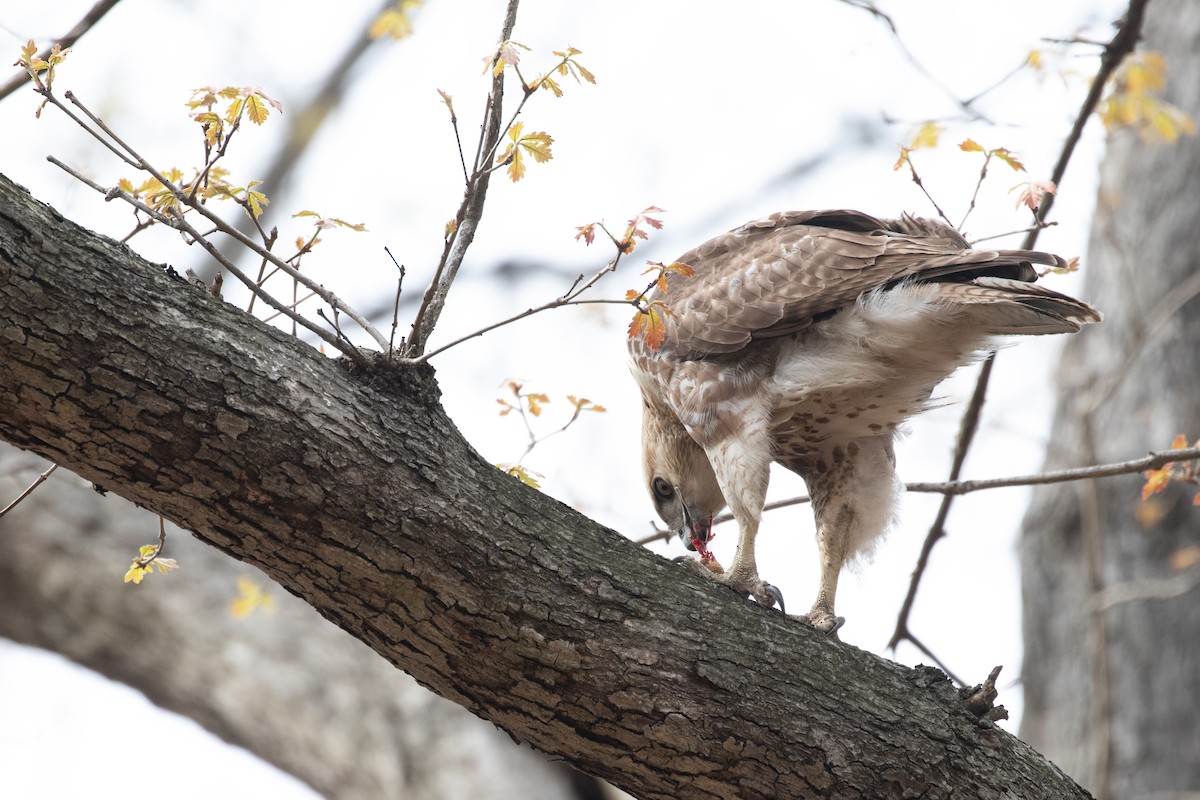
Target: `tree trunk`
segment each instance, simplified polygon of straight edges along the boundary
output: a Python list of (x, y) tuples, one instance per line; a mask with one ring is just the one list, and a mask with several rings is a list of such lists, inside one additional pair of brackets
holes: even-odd
[(423, 684), (535, 746), (642, 797), (1083, 797), (1087, 794), (1029, 747), (978, 716), (940, 672), (908, 669), (838, 642), (650, 553), (485, 463), (460, 436), (441, 408), (431, 369), (351, 368), (247, 316), (103, 237), (84, 232), (0, 178), (0, 435), (182, 525), (201, 539), (261, 570)]
[[(135, 588), (120, 581), (138, 547), (157, 539), (158, 518), (110, 494), (104, 498), (77, 479), (60, 471), (0, 522), (0, 636), (44, 648), (139, 689), (159, 705), (190, 717), (224, 739), (244, 747), (304, 781), (329, 799), (400, 797), (427, 800), (461, 797), (505, 799), (516, 797), (561, 800), (575, 796), (566, 769), (525, 748), (516, 748), (504, 734), (424, 689), (362, 644), (327, 622), (300, 600), (274, 589), (275, 610), (238, 620), (228, 612), (241, 575), (269, 587), (266, 577), (171, 527), (165, 553), (180, 562), (182, 569), (165, 578), (155, 575)], [(12, 476), (19, 463), (38, 467), (19, 471), (26, 484), (46, 463), (0, 445), (0, 476)], [(0, 497), (12, 498), (24, 487), (15, 480), (0, 479)]]
[[(1173, 797), (1200, 790), (1200, 594), (1196, 570), (1172, 570), (1171, 555), (1196, 542), (1200, 510), (1190, 505), (1196, 487), (1173, 486), (1144, 505), (1139, 503), (1140, 475), (1081, 485), (1075, 494), (1039, 488), (1026, 518), (1020, 549), (1025, 603), (1025, 714), (1020, 734), (1104, 798)], [(1046, 468), (1119, 460), (1164, 447), (1179, 433), (1200, 438), (1200, 278), (1195, 255), (1200, 249), (1200, 206), (1196, 205), (1200, 150), (1193, 138), (1174, 145), (1145, 143), (1134, 133), (1120, 130), (1110, 137), (1089, 249), (1086, 296), (1107, 314), (1105, 323), (1067, 342), (1059, 375), (1060, 396)], [(1145, 31), (1145, 48), (1165, 53), (1168, 65), (1166, 99), (1200, 119), (1200, 6), (1192, 0), (1162, 0), (1151, 5)]]

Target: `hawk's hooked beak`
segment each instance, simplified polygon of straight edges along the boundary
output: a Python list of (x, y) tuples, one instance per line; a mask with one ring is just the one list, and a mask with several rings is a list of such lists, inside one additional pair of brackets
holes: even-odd
[(706, 546), (707, 542), (712, 538), (711, 528), (712, 524), (712, 514), (705, 517), (694, 517), (685, 502), (682, 506), (684, 521), (678, 533), (688, 550), (697, 551), (704, 560), (713, 558)]

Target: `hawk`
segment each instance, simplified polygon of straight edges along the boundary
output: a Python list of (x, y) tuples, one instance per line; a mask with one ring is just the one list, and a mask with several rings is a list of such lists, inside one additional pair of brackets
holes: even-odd
[[(974, 250), (957, 231), (936, 221), (911, 217), (887, 220), (850, 210), (780, 212), (715, 237), (679, 258), (692, 269), (673, 273), (646, 301), (665, 305), (663, 339), (655, 349), (641, 336), (630, 336), (631, 366), (643, 398), (643, 458), (646, 483), (658, 514), (701, 558), (704, 573), (767, 606), (783, 600), (777, 589), (760, 578), (753, 553), (773, 461), (803, 477), (812, 500), (820, 560), (820, 588), (811, 610), (799, 619), (820, 630), (833, 633), (844, 621), (833, 608), (842, 565), (869, 551), (891, 522), (901, 486), (895, 476), (893, 444), (900, 423), (927, 407), (935, 385), (992, 346), (996, 336), (1076, 332), (1102, 316), (1087, 304), (1038, 285), (1035, 264), (1066, 267), (1060, 256), (1026, 250)], [(728, 505), (740, 529), (736, 556), (723, 572), (707, 551), (713, 516)]]

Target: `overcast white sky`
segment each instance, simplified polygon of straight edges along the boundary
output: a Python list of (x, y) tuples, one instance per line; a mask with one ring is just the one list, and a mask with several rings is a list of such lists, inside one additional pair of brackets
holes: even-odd
[[(668, 260), (706, 238), (753, 218), (784, 208), (855, 207), (881, 216), (932, 211), (905, 174), (891, 171), (898, 149), (927, 118), (947, 128), (941, 149), (915, 154), (927, 184), (957, 222), (969, 199), (978, 165), (952, 145), (967, 137), (1018, 152), (1033, 178), (1046, 179), (1097, 61), (1075, 52), (1041, 76), (1026, 70), (981, 100), (977, 108), (994, 123), (967, 120), (950, 97), (973, 97), (1012, 71), (1044, 37), (1107, 37), (1123, 4), (1114, 0), (881, 2), (932, 80), (913, 67), (878, 20), (834, 0), (729, 3), (524, 0), (514, 38), (533, 48), (523, 63), (531, 74), (552, 61), (549, 51), (573, 45), (599, 81), (594, 87), (565, 83), (566, 97), (536, 96), (525, 110), (526, 130), (548, 130), (556, 139), (552, 163), (532, 166), (525, 182), (495, 180), (483, 226), (434, 339), (444, 341), (563, 293), (574, 274), (600, 269), (610, 253), (574, 241), (574, 227), (601, 218), (617, 225), (647, 205), (664, 207), (666, 224), (598, 294), (621, 297), (645, 259)], [(381, 250), (386, 244), (408, 268), (407, 292), (420, 292), (441, 250), (441, 231), (461, 197), (461, 169), (437, 88), (453, 94), (469, 149), (487, 87), (480, 60), (493, 46), (505, 4), (500, 0), (432, 1), (415, 16), (416, 35), (367, 57), (358, 82), (301, 166), (294, 192), (269, 207), (288, 241), (303, 230), (286, 215), (305, 208), (367, 224), (368, 234), (332, 233), (307, 267), (360, 308), (381, 307), (394, 292), (394, 269)], [(73, 53), (58, 78), (158, 165), (188, 167), (199, 157), (198, 134), (182, 105), (198, 85), (256, 84), (295, 110), (376, 4), (370, 3), (268, 2), (125, 0)], [(545, 491), (632, 537), (647, 533), (653, 513), (639, 478), (637, 393), (627, 372), (624, 339), (627, 310), (558, 310), (463, 345), (436, 361), (447, 408), (468, 438), (491, 462), (512, 461), (525, 447), (519, 421), (495, 415), (503, 381), (512, 377), (552, 396), (546, 431), (566, 417), (566, 393), (589, 397), (610, 409), (538, 447), (525, 463), (546, 476)], [(0, 652), (0, 796), (124, 796), (132, 771), (148, 786), (170, 785), (174, 797), (310, 797), (309, 790), (109, 682), (68, 667), (59, 659), (5, 644)], [(1005, 664), (1001, 701), (1019, 716), (1020, 605), (1013, 544), (1028, 492), (1014, 488), (959, 499), (911, 620), (918, 635), (962, 677), (980, 681), (994, 665)], [(81, 224), (118, 237), (129, 229), (129, 216), (43, 161), (53, 153), (108, 186), (131, 174), (51, 109), (35, 121), (36, 96), (23, 92), (0, 103), (0, 170)], [(1054, 341), (1037, 339), (1002, 353), (968, 478), (1036, 471), (1051, 408)], [(937, 499), (910, 495), (903, 505), (903, 520), (870, 564), (845, 577), (839, 599), (845, 641), (882, 654)], [(770, 514), (759, 545), (763, 577), (779, 585), (792, 608), (806, 608), (816, 588), (811, 513), (803, 507)], [(897, 455), (903, 480), (944, 479), (961, 408), (975, 375), (967, 370), (942, 390), (949, 405), (915, 423)], [(1043, 233), (1040, 248), (1083, 256), (1102, 136), (1093, 126), (1067, 175), (1054, 215), (1062, 224)], [(15, 59), (24, 40), (47, 41), (75, 24), (92, 0), (59, 0), (52, 4), (7, 4), (0, 12), (0, 51)], [(1007, 190), (1021, 179), (997, 164), (966, 229), (969, 238), (1005, 232), (1026, 224)], [(230, 165), (245, 179), (255, 178), (283, 132), (274, 121), (242, 135)], [(134, 240), (148, 258), (191, 267), (200, 258), (167, 232)], [(503, 260), (524, 265), (517, 277), (500, 284), (486, 274)], [(780, 473), (771, 497), (801, 493), (799, 479)], [(713, 550), (727, 564), (736, 535), (721, 529)], [(912, 664), (924, 661), (914, 649), (903, 647), (890, 657)], [(88, 781), (72, 784), (64, 759), (78, 765)], [(1059, 278), (1051, 285), (1071, 292), (1078, 282)], [(656, 547), (667, 556), (684, 552), (674, 543)]]

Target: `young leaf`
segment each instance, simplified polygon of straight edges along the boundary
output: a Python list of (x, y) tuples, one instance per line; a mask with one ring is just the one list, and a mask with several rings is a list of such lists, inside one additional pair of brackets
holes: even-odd
[(909, 147), (912, 150), (937, 147), (940, 135), (944, 128), (936, 123), (931, 121), (926, 121), (918, 130), (912, 142)]
[(267, 588), (243, 576), (239, 576), (237, 580), (238, 596), (229, 603), (230, 614), (237, 619), (244, 619), (260, 609), (268, 613), (275, 611), (275, 602), (273, 596), (268, 592)]
[(540, 489), (540, 482), (536, 479), (545, 477), (539, 473), (534, 472), (518, 464), (514, 465), (496, 464), (497, 467), (508, 474), (517, 478), (523, 483), (535, 489)]
[(629, 327), (629, 338), (641, 337), (649, 348), (656, 351), (660, 348), (665, 338), (666, 324), (666, 317), (670, 314), (670, 310), (660, 301), (654, 301), (645, 309), (638, 309)]
[(1015, 171), (1025, 171), (1025, 167), (1012, 152), (1005, 148), (997, 148), (989, 152), (990, 155), (993, 155), (1011, 167)]
[(387, 36), (395, 40), (401, 40), (413, 34), (413, 24), (407, 12), (421, 5), (420, 0), (398, 0), (394, 5), (383, 12), (374, 21), (369, 30), (369, 37), (374, 40)]
[(592, 223), (584, 226), (580, 226), (576, 227), (577, 233), (574, 239), (578, 240), (582, 237), (585, 241), (585, 245), (589, 245), (593, 244), (595, 235), (595, 229), (596, 223)]

